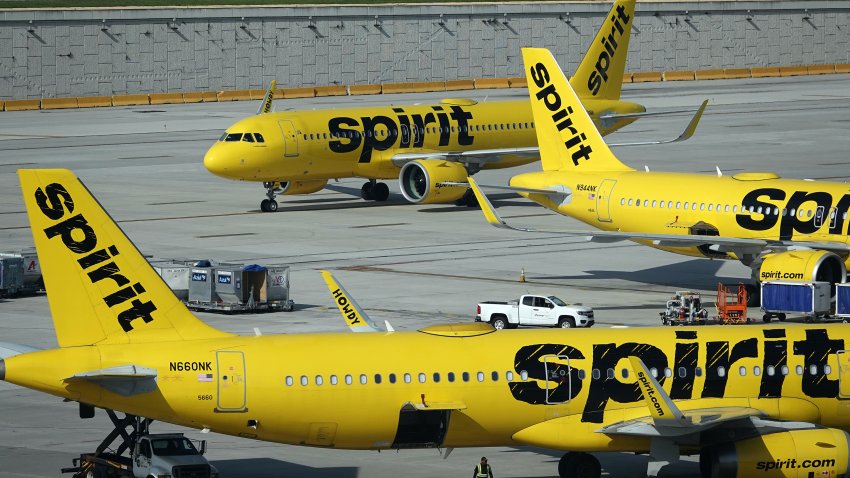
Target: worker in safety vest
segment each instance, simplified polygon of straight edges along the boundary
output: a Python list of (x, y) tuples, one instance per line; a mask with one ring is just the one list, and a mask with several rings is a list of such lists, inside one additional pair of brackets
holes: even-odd
[(488, 464), (486, 457), (482, 457), (480, 463), (475, 467), (474, 472), (473, 478), (493, 478), (492, 468)]

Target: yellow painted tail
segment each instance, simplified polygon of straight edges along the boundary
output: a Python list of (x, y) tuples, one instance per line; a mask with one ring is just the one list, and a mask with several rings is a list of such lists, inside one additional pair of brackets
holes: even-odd
[(213, 329), (199, 320), (184, 306), (78, 178), (69, 170), (19, 170), (19, 177), (35, 244), (38, 254), (59, 345), (65, 347), (105, 343), (124, 343), (153, 342), (226, 337), (231, 335)]
[(571, 85), (580, 97), (585, 98), (620, 100), (622, 85), (635, 9), (636, 0), (618, 0), (611, 9), (596, 36), (587, 51), (575, 74), (570, 80)]
[(527, 76), (533, 115), (543, 171), (605, 171), (632, 170), (617, 159), (607, 145), (553, 56), (547, 49), (537, 48), (523, 48), (522, 53)]

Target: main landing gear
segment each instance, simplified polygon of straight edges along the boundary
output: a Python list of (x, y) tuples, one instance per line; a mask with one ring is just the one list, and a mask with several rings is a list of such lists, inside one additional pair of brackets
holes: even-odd
[(590, 454), (581, 452), (567, 452), (561, 459), (558, 466), (558, 470), (560, 478), (599, 478), (601, 475), (601, 467), (600, 463), (596, 457)]
[(480, 206), (479, 205), (478, 201), (474, 193), (470, 187), (467, 190), (461, 198), (455, 201), (455, 206), (466, 206), (471, 208)]
[(263, 186), (268, 190), (266, 194), (268, 199), (264, 199), (261, 203), (260, 208), (262, 212), (276, 212), (278, 209), (278, 204), (275, 199), (276, 195), (276, 191), (278, 190), (276, 182), (263, 182)]
[(380, 182), (372, 179), (365, 183), (364, 183), (361, 189), (361, 197), (365, 200), (386, 201), (389, 196), (389, 189), (386, 183)]

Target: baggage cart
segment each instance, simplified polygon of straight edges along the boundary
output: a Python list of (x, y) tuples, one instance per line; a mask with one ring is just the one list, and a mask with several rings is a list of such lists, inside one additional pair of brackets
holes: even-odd
[(770, 322), (774, 317), (783, 322), (788, 314), (803, 315), (808, 322), (820, 318), (830, 319), (832, 304), (830, 292), (831, 286), (829, 282), (801, 282), (779, 281), (767, 281), (761, 283), (761, 308), (764, 313), (763, 318), (764, 322)]

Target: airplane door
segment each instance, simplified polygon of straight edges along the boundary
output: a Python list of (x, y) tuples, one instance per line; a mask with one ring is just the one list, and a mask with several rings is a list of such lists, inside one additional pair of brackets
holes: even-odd
[(571, 391), (571, 377), (569, 361), (569, 357), (564, 355), (549, 355), (544, 357), (544, 364), (546, 376), (546, 404), (562, 404), (568, 402), (572, 396)]
[(408, 126), (403, 124), (400, 127), (401, 136), (401, 140), (400, 144), (403, 145), (410, 145), (410, 131)]
[(283, 135), (285, 151), (284, 155), (287, 157), (294, 157), (299, 156), (297, 134), (292, 121), (284, 120), (279, 122), (280, 127)]
[(605, 179), (600, 184), (596, 192), (596, 203), (597, 217), (600, 222), (611, 222), (610, 211), (610, 201), (612, 192), (617, 180)]
[(220, 351), (216, 353), (217, 359), (217, 367), (218, 377), (217, 382), (218, 398), (216, 411), (223, 412), (243, 412), (247, 411), (246, 404), (246, 374), (244, 356), (243, 352), (239, 351)]
[(839, 398), (846, 399), (850, 399), (850, 351), (846, 350), (837, 352), (837, 363), (839, 368), (838, 372), (839, 386)]
[(823, 225), (825, 213), (825, 208), (819, 205), (815, 211), (814, 220), (814, 226), (819, 229)]

